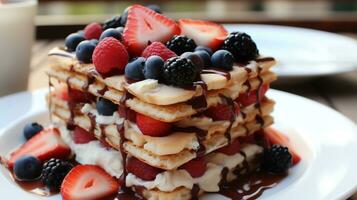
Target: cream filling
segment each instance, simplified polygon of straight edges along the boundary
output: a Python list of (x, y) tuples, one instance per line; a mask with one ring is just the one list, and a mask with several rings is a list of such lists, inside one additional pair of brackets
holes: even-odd
[[(207, 170), (203, 176), (196, 178), (191, 177), (189, 173), (185, 170), (180, 170), (166, 171), (157, 175), (155, 179), (151, 181), (146, 181), (141, 179), (133, 174), (129, 173), (126, 179), (126, 184), (128, 187), (135, 186), (142, 186), (149, 190), (157, 188), (162, 191), (169, 192), (174, 190), (182, 186), (191, 190), (194, 184), (198, 184), (200, 188), (204, 191), (209, 192), (215, 192), (219, 191), (219, 183), (221, 179), (221, 172), (224, 167), (226, 167), (229, 169), (228, 180), (231, 180), (235, 178), (232, 171), (235, 167), (243, 163), (245, 158), (239, 153), (232, 155), (227, 155), (220, 153), (213, 153), (207, 156), (206, 160), (208, 161), (207, 166)], [(247, 156), (247, 161), (251, 160), (256, 155), (262, 152), (262, 147), (254, 144), (248, 144), (242, 146), (242, 150)]]
[(96, 123), (99, 124), (107, 125), (114, 124), (121, 124), (124, 122), (124, 118), (121, 118), (118, 113), (119, 112), (114, 112), (112, 116), (104, 116), (99, 114), (97, 110), (93, 105), (89, 104), (85, 104), (82, 108), (81, 111), (82, 113), (87, 114), (91, 113), (91, 114), (95, 116)]
[(74, 143), (69, 131), (64, 126), (60, 126), (61, 137), (64, 141), (70, 148), (75, 155), (75, 159), (78, 163), (83, 164), (96, 165), (101, 167), (109, 174), (114, 177), (119, 178), (123, 172), (122, 165), (122, 158), (120, 152), (115, 150), (103, 147), (99, 140), (95, 140), (85, 144), (78, 144)]

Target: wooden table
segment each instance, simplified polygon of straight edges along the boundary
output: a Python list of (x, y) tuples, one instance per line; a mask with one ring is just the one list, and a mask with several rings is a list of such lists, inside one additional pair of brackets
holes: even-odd
[[(346, 74), (330, 77), (319, 78), (304, 82), (300, 84), (290, 85), (273, 85), (273, 88), (289, 92), (312, 99), (328, 106), (340, 112), (352, 120), (357, 124), (357, 72)], [(29, 91), (48, 86), (48, 80), (45, 72), (47, 65), (47, 54), (50, 49), (56, 46), (63, 46), (63, 40), (52, 41), (43, 40), (35, 42), (33, 49), (33, 58), (31, 64), (31, 70), (29, 82)], [(357, 193), (352, 197), (348, 200), (357, 200)], [(353, 35), (348, 35), (357, 38), (357, 34)]]

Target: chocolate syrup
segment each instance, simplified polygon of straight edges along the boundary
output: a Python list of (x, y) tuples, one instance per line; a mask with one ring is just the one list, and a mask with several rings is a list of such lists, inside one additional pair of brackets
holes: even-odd
[(87, 75), (87, 83), (85, 83), (82, 87), (83, 90), (86, 91), (90, 88), (88, 87), (95, 82), (95, 77), (91, 76), (92, 75)]
[(221, 172), (221, 180), (219, 184), (220, 188), (220, 190), (221, 190), (228, 187), (227, 177), (229, 170), (227, 167), (224, 167)]
[(219, 95), (221, 99), (222, 99), (223, 103), (229, 106), (231, 114), (230, 123), (226, 131), (225, 132), (225, 136), (229, 144), (231, 141), (231, 135), (230, 133), (233, 123), (237, 116), (236, 113), (236, 106), (237, 106), (234, 101), (230, 98), (225, 96), (226, 95), (220, 94)]
[(90, 131), (88, 131), (94, 135), (94, 131), (96, 126), (96, 116), (91, 113), (88, 113), (88, 116), (90, 120), (91, 124)]
[(208, 105), (206, 99), (206, 95), (202, 95), (194, 97), (188, 101), (187, 102), (188, 104), (192, 106), (192, 108), (198, 111), (198, 112), (203, 110), (207, 108)]
[(272, 57), (265, 57), (263, 58), (258, 58), (254, 61), (259, 62), (273, 61), (276, 60)]
[(107, 90), (108, 92), (108, 87), (105, 85), (103, 89), (97, 91), (99, 95), (100, 94), (102, 97), (104, 95)]
[(191, 192), (191, 200), (198, 200), (198, 197), (200, 189), (198, 184), (194, 184), (192, 189)]
[(205, 155), (206, 153), (206, 149), (203, 143), (203, 140), (204, 142), (208, 133), (206, 130), (203, 130), (196, 127), (187, 127), (183, 128), (179, 127), (174, 127), (174, 130), (172, 131), (180, 132), (195, 133), (199, 144), (199, 148), (196, 151), (197, 157), (201, 157)]
[(201, 74), (215, 74), (223, 76), (228, 80), (232, 79), (231, 78), (231, 76), (229, 72), (227, 71), (223, 71), (225, 70), (214, 68), (210, 68), (212, 69), (203, 69), (201, 72)]

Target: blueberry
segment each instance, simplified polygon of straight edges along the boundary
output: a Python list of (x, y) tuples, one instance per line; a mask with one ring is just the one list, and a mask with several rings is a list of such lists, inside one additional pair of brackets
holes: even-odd
[(121, 16), (120, 23), (121, 25), (125, 26), (127, 20), (128, 14), (128, 12), (130, 8), (130, 6), (126, 8)]
[(32, 181), (37, 179), (40, 177), (42, 170), (42, 165), (40, 161), (36, 158), (32, 156), (28, 156), (26, 155), (19, 158), (15, 161), (13, 171), (14, 171), (15, 177), (17, 180), (24, 181)]
[(200, 56), (202, 59), (204, 63), (204, 67), (208, 67), (211, 66), (211, 60), (210, 56), (206, 51), (200, 50), (199, 51), (195, 51), (194, 53)]
[(109, 100), (103, 98), (99, 98), (96, 104), (96, 108), (99, 114), (105, 116), (112, 116), (113, 114), (117, 109), (117, 105), (112, 102)]
[(99, 41), (96, 39), (91, 39), (90, 42), (96, 46), (98, 45)]
[(153, 4), (145, 6), (156, 12), (161, 14), (162, 13), (161, 9), (158, 5)]
[(212, 66), (219, 68), (221, 68), (227, 70), (232, 70), (233, 68), (234, 58), (232, 54), (229, 51), (225, 50), (218, 50), (212, 55), (211, 60)]
[(118, 30), (114, 28), (110, 28), (106, 29), (102, 34), (101, 33), (100, 40), (102, 40), (107, 37), (113, 37), (120, 41), (122, 41), (122, 33)]
[(34, 136), (38, 133), (43, 130), (43, 127), (39, 124), (35, 122), (31, 123), (30, 123), (25, 126), (23, 130), (24, 137), (28, 140)]
[(122, 35), (124, 31), (124, 27), (119, 27), (115, 29), (118, 30)]
[(78, 34), (84, 37), (84, 31), (83, 30), (79, 30), (78, 32), (77, 30), (77, 34)]
[(186, 52), (182, 54), (181, 57), (189, 59), (195, 66), (197, 68), (198, 72), (199, 73), (204, 67), (204, 63), (202, 59), (198, 54), (191, 52)]
[(138, 81), (139, 80), (143, 80), (144, 78), (144, 76), (143, 71), (146, 59), (143, 57), (139, 57), (135, 59), (127, 64), (125, 68), (125, 76), (130, 79)]
[(78, 46), (79, 43), (85, 40), (85, 39), (84, 35), (82, 35), (79, 33), (73, 33), (69, 35), (68, 35), (65, 40), (65, 45), (69, 51), (75, 51), (77, 46)]
[(95, 42), (87, 40), (86, 40), (79, 43), (76, 49), (76, 55), (78, 60), (84, 63), (91, 63), (92, 61), (92, 55), (94, 50), (96, 46)]
[(146, 79), (154, 79), (159, 80), (161, 76), (163, 71), (164, 61), (161, 57), (157, 56), (153, 55), (155, 56), (150, 56), (146, 61), (143, 72)]
[(200, 51), (201, 50), (205, 51), (211, 56), (213, 54), (212, 50), (208, 47), (204, 46), (200, 45), (202, 46), (197, 46), (195, 49), (195, 51)]

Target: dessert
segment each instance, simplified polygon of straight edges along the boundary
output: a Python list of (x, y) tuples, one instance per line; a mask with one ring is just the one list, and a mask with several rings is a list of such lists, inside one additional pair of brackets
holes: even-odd
[[(41, 129), (34, 125), (34, 132), (42, 131), (33, 137), (25, 144), (13, 153), (5, 163), (11, 168), (21, 156), (29, 154), (39, 161), (46, 162), (43, 168), (42, 179), (46, 187), (60, 189), (64, 199), (96, 199), (111, 196), (118, 199), (125, 199), (135, 194), (137, 198), (152, 199), (196, 199), (205, 192), (217, 192), (233, 198), (243, 197), (246, 193), (238, 193), (233, 196), (227, 192), (231, 182), (238, 187), (239, 181), (250, 174), (260, 174), (263, 169), (276, 174), (282, 174), (299, 161), (297, 154), (290, 148), (288, 139), (268, 128), (273, 122), (272, 113), (275, 101), (265, 96), (270, 84), (276, 79), (276, 75), (270, 70), (276, 59), (260, 55), (256, 45), (248, 34), (238, 32), (228, 33), (221, 25), (201, 20), (181, 19), (176, 22), (161, 14), (160, 10), (139, 5), (132, 5), (119, 17), (115, 17), (101, 25), (97, 23), (91, 23), (81, 32), (70, 34), (66, 39), (64, 48), (54, 48), (49, 53), (49, 66), (50, 92), (47, 97), (51, 118), (56, 128)], [(62, 160), (69, 157), (70, 152), (74, 153), (75, 167)], [(60, 170), (51, 169), (52, 163), (59, 163)], [(53, 171), (54, 178), (48, 175)], [(62, 158), (54, 161), (50, 158)], [(51, 177), (56, 181), (48, 181)]]

